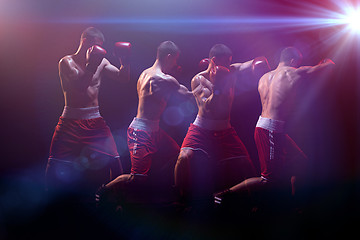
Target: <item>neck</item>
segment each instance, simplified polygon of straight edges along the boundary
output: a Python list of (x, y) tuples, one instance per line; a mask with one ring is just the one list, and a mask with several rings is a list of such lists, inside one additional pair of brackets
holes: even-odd
[(80, 44), (75, 54), (73, 55), (79, 56), (83, 56), (85, 59), (86, 53), (86, 52), (88, 48), (86, 47), (82, 44)]
[(210, 72), (211, 68), (216, 67), (216, 63), (215, 65), (214, 61), (210, 61), (208, 66), (207, 71)]
[(158, 60), (160, 59), (156, 59), (155, 63), (153, 65), (154, 68), (158, 68), (159, 69), (163, 72), (165, 72), (164, 64), (160, 63), (162, 62)]
[(279, 63), (277, 68), (287, 67), (289, 65), (285, 64), (287, 63), (281, 62)]

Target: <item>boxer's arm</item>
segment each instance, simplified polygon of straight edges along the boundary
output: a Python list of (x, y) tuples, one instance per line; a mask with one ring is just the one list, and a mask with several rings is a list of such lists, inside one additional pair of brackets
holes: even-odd
[(121, 65), (119, 69), (114, 66), (108, 61), (106, 59), (107, 63), (105, 69), (105, 74), (106, 72), (107, 76), (113, 79), (118, 80), (125, 82), (128, 82), (130, 79), (130, 65), (131, 47), (131, 43), (127, 42), (116, 42), (114, 46), (114, 52), (116, 57), (118, 58)]
[(258, 71), (262, 72), (266, 73), (266, 72), (270, 71), (270, 67), (268, 63), (267, 58), (263, 56), (259, 56), (261, 57), (256, 57), (256, 58), (243, 63), (237, 63), (231, 64), (231, 70), (233, 71), (240, 72), (252, 70), (253, 73), (260, 72)]
[(168, 87), (169, 91), (180, 95), (182, 96), (189, 97), (193, 96), (193, 94), (192, 92), (188, 90), (188, 88), (178, 82), (175, 78), (170, 75), (165, 75), (165, 78), (168, 83)]
[(295, 70), (295, 73), (302, 77), (304, 77), (306, 78), (318, 73), (322, 73), (329, 70), (332, 70), (335, 65), (335, 64), (332, 60), (328, 59), (323, 59), (325, 60), (320, 61), (320, 63), (314, 66), (304, 66), (299, 68)]
[(250, 71), (251, 69), (252, 64), (254, 60), (249, 60), (249, 61), (242, 63), (234, 63), (230, 65), (230, 69), (231, 71), (235, 71), (237, 73), (242, 73), (244, 71)]
[(320, 60), (319, 64), (313, 67), (312, 68), (309, 73), (311, 74), (312, 73), (321, 72), (329, 70), (332, 70), (335, 65), (335, 63), (330, 59), (325, 59), (321, 61)]
[(177, 92), (178, 92), (178, 94), (189, 97), (194, 95), (193, 94), (191, 91), (189, 91), (187, 87), (181, 84), (180, 83), (180, 87)]
[(196, 97), (200, 94), (201, 94), (204, 88), (204, 87), (200, 82), (200, 78), (199, 76), (195, 76), (192, 80), (191, 82), (191, 86), (192, 90), (194, 96)]
[(130, 66), (129, 64), (125, 65), (121, 65), (120, 69), (111, 64), (108, 60), (104, 58), (105, 64), (103, 71), (104, 75), (111, 79), (116, 80), (123, 82), (128, 82), (130, 79)]
[(211, 96), (212, 92), (212, 86), (211, 82), (201, 75), (196, 75), (192, 80), (191, 82), (192, 92), (195, 97), (198, 101), (204, 102)]

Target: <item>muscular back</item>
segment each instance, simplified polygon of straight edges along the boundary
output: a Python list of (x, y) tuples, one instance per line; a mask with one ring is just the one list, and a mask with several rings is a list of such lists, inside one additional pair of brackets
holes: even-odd
[(262, 76), (259, 82), (258, 86), (258, 90), (260, 95), (262, 106), (262, 112), (261, 116), (264, 117), (279, 120), (286, 120), (286, 119), (293, 104), (295, 93), (296, 86), (300, 76), (297, 75), (295, 71), (297, 69), (290, 67), (282, 67), (267, 73)]
[(261, 116), (264, 117), (279, 120), (286, 120), (291, 110), (295, 107), (294, 103), (296, 91), (298, 84), (304, 80), (309, 80), (313, 81), (316, 79), (323, 78), (325, 73), (330, 73), (327, 71), (331, 71), (335, 65), (334, 62), (329, 59), (323, 59), (318, 65), (312, 66), (304, 66), (297, 68), (279, 64), (278, 68), (262, 76), (258, 85), (258, 89), (262, 104), (262, 112)]
[(85, 62), (80, 61), (73, 55), (68, 55), (61, 59), (59, 63), (59, 74), (60, 78), (66, 106), (76, 107), (78, 108), (87, 107), (98, 106), (98, 97), (99, 89), (101, 81), (101, 70), (105, 65), (107, 60), (103, 59), (102, 63), (100, 65), (94, 75), (85, 72)]
[(137, 91), (139, 99), (139, 103), (138, 108), (137, 117), (152, 120), (159, 120), (167, 104), (168, 100), (172, 93), (180, 87), (179, 82), (171, 76), (163, 73), (160, 69), (155, 67), (152, 67), (142, 72), (138, 80), (137, 85)]

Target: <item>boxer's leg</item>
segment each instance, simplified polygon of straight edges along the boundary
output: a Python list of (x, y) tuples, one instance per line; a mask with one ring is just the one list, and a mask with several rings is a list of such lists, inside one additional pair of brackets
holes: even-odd
[(231, 187), (243, 181), (248, 178), (256, 176), (254, 167), (250, 161), (248, 156), (240, 156), (236, 157), (232, 157), (220, 160), (217, 164), (217, 174), (216, 191), (220, 191)]
[(285, 147), (287, 155), (288, 167), (288, 171), (292, 174), (291, 181), (292, 191), (292, 195), (298, 198), (306, 199), (307, 192), (307, 188), (311, 185), (311, 177), (309, 159), (304, 153), (291, 138), (287, 135), (285, 135)]
[(112, 161), (110, 163), (110, 181), (114, 180), (115, 178), (123, 174), (123, 169), (120, 156), (116, 156), (118, 157), (114, 157)]
[(287, 161), (289, 162), (288, 164), (293, 175), (302, 176), (307, 174), (309, 170), (309, 160), (307, 156), (305, 154), (297, 145), (288, 135), (285, 135), (284, 146), (285, 148)]
[(290, 184), (286, 181), (290, 181), (291, 174), (287, 171), (285, 167), (286, 161), (286, 153), (284, 149), (284, 134), (277, 134), (276, 132), (257, 127), (255, 130), (255, 142), (257, 147), (261, 169), (261, 176), (268, 180), (269, 182), (276, 183), (280, 185), (285, 184)]
[(189, 162), (193, 155), (193, 153), (192, 149), (188, 148), (183, 148), (182, 150), (181, 148), (174, 170), (174, 179), (175, 187), (178, 189), (181, 196), (182, 197), (188, 196), (191, 191), (190, 190), (190, 185), (191, 181), (190, 176), (191, 178), (190, 171), (190, 166)]
[(153, 133), (141, 130), (130, 128), (128, 128), (127, 134), (127, 138), (128, 146), (130, 154), (131, 162), (131, 173), (136, 174), (140, 174), (147, 175), (150, 169), (152, 162), (152, 155), (157, 151), (156, 144), (156, 139), (154, 139)]
[(75, 189), (79, 184), (79, 182), (82, 176), (81, 172), (75, 171), (73, 162), (69, 161), (61, 160), (59, 159), (49, 158), (47, 163), (45, 175), (46, 185), (46, 190), (50, 195), (55, 194), (61, 194), (67, 192), (75, 191)]
[(124, 203), (127, 199), (128, 191), (131, 185), (134, 180), (134, 175), (130, 174), (122, 174), (110, 182), (106, 184), (104, 184), (96, 191), (95, 196), (96, 204), (98, 208), (105, 209), (112, 211), (115, 211), (117, 207)]
[(233, 128), (230, 128), (218, 133), (217, 132), (216, 146), (217, 150), (215, 151), (218, 152), (216, 161), (217, 163), (216, 180), (216, 191), (221, 191), (237, 184), (244, 180), (244, 179), (256, 176), (255, 169), (250, 158), (245, 146), (238, 136)]
[(266, 190), (267, 186), (267, 180), (261, 177), (253, 177), (251, 178), (245, 179), (245, 180), (232, 187), (220, 192), (218, 192), (214, 194), (214, 198), (215, 204), (220, 205), (233, 205), (231, 206), (237, 208), (241, 207), (240, 204), (244, 202), (240, 200), (248, 199), (251, 196), (256, 196), (260, 193)]
[(174, 183), (174, 170), (176, 162), (180, 152), (180, 148), (176, 142), (166, 133), (161, 129), (158, 136), (157, 145), (158, 151), (153, 154), (153, 159), (151, 167), (149, 176), (150, 180), (154, 182), (154, 185), (164, 185), (172, 186)]
[(184, 200), (193, 204), (197, 204), (197, 202), (201, 202), (206, 201), (211, 202), (212, 194), (214, 193), (215, 185), (215, 166), (214, 162), (210, 159), (207, 153), (200, 149), (182, 148), (178, 159), (176, 164), (175, 171), (175, 184), (180, 191), (180, 193)]

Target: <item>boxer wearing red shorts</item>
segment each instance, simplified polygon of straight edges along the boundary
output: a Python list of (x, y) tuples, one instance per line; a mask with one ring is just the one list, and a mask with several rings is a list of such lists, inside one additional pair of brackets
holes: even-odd
[[(194, 96), (185, 86), (180, 84), (172, 75), (174, 75), (173, 69), (178, 69), (177, 62), (180, 55), (180, 51), (176, 44), (171, 41), (165, 41), (160, 44), (157, 50), (157, 55), (156, 60), (152, 66), (141, 73), (137, 82), (137, 90), (139, 101), (137, 114), (128, 129), (128, 143), (131, 159), (131, 174), (123, 174), (107, 184), (103, 186), (100, 192), (106, 192), (106, 197), (101, 193), (99, 194), (98, 201), (113, 201), (117, 202), (121, 199), (128, 199), (124, 202), (143, 201), (157, 201), (161, 198), (162, 200), (171, 198), (171, 191), (174, 179), (173, 171), (177, 156), (179, 152), (179, 147), (176, 142), (159, 127), (159, 122), (169, 100), (174, 95), (190, 98)], [(157, 200), (153, 200), (154, 196)]]
[[(230, 115), (232, 108), (232, 104), (234, 100), (236, 80), (243, 74), (252, 74), (251, 69), (256, 69), (264, 64), (266, 59), (263, 56), (259, 62), (255, 59), (242, 63), (237, 63), (231, 64), (232, 58), (232, 52), (228, 47), (223, 44), (216, 44), (210, 49), (207, 69), (197, 74), (192, 80), (191, 85), (197, 104), (199, 110), (195, 122), (191, 125), (183, 143), (175, 168), (175, 184), (179, 189), (181, 194), (185, 199), (189, 197), (193, 198), (194, 195), (201, 191), (203, 196), (210, 196), (216, 191), (227, 188), (234, 184), (247, 178), (255, 175), (254, 167), (252, 163), (245, 147), (230, 124)], [(255, 60), (260, 63), (252, 67)], [(215, 180), (209, 183), (210, 178)], [(204, 164), (199, 164), (199, 162), (204, 162)], [(204, 160), (208, 157), (209, 161)]]
[(181, 148), (183, 151), (184, 149), (199, 150), (205, 153), (209, 159), (209, 164), (214, 164), (213, 168), (215, 169), (215, 176), (218, 180), (215, 188), (218, 190), (226, 186), (230, 186), (242, 180), (247, 177), (251, 177), (254, 173), (254, 169), (249, 172), (244, 172), (244, 166), (248, 165), (252, 167), (252, 163), (248, 153), (244, 145), (236, 133), (235, 129), (230, 124), (229, 120), (213, 120), (205, 119), (199, 116), (196, 119), (190, 126)]
[(295, 170), (296, 163), (292, 162), (295, 160), (301, 161), (301, 157), (305, 162), (306, 156), (296, 144), (288, 135), (284, 133), (285, 126), (285, 122), (283, 121), (264, 118), (260, 116), (256, 126), (254, 135), (255, 141), (258, 151), (261, 170), (261, 177), (268, 181), (273, 181), (290, 180), (291, 176), (295, 175)]
[(54, 133), (51, 145), (49, 158), (46, 171), (47, 190), (52, 191), (61, 191), (81, 192), (92, 195), (100, 185), (110, 180), (112, 176), (118, 176), (122, 171), (115, 143), (108, 126), (100, 115), (98, 95), (103, 77), (124, 82), (129, 80), (130, 64), (129, 65), (130, 43), (119, 42), (115, 44), (115, 53), (121, 65), (119, 68), (113, 65), (105, 58), (106, 50), (101, 47), (105, 39), (101, 31), (93, 27), (89, 27), (82, 32), (78, 49), (76, 53), (64, 56), (59, 62), (59, 74), (65, 101), (65, 107)]
[(50, 149), (50, 153), (46, 173), (49, 187), (58, 187), (61, 185), (81, 185), (98, 186), (110, 180), (112, 174), (116, 176), (121, 173), (121, 166), (119, 161), (119, 157), (114, 139), (109, 128), (99, 112), (99, 107), (79, 108), (73, 108), (65, 106), (63, 113), (59, 120), (54, 132)]
[[(255, 139), (258, 151), (261, 168), (261, 176), (269, 181), (289, 179), (292, 174), (301, 175), (299, 170), (297, 174), (292, 171), (296, 169), (295, 164), (304, 165), (306, 157), (303, 152), (299, 149), (295, 143), (288, 135), (284, 133), (285, 123), (294, 107), (295, 98), (297, 89), (303, 81), (316, 78), (321, 78), (321, 74), (332, 68), (334, 64), (329, 58), (314, 66), (300, 66), (302, 59), (302, 55), (300, 51), (293, 47), (288, 47), (281, 51), (280, 61), (276, 69), (265, 74), (260, 79), (258, 85), (258, 90), (262, 105), (262, 111), (255, 130)], [(304, 171), (305, 167), (297, 167), (298, 170), (303, 169)]]
[[(302, 59), (302, 55), (300, 51), (293, 47), (288, 47), (282, 50), (279, 63), (276, 69), (259, 76), (258, 89), (262, 105), (262, 111), (256, 126), (254, 135), (259, 157), (261, 169), (261, 177), (254, 177), (246, 180), (217, 195), (218, 200), (225, 196), (235, 195), (244, 196), (243, 193), (253, 192), (265, 192), (269, 189), (274, 189), (279, 190), (286, 195), (291, 184), (291, 193), (294, 197), (296, 186), (303, 188), (308, 180), (308, 162), (306, 156), (289, 136), (285, 132), (285, 124), (289, 118), (289, 114), (293, 111), (294, 107), (296, 92), (300, 83), (306, 80), (316, 81), (315, 78), (322, 78), (321, 74), (325, 73), (333, 68), (334, 64), (330, 59), (326, 59), (314, 66), (300, 66)], [(276, 198), (277, 194), (275, 194), (275, 202), (285, 202), (278, 201), (282, 198)], [(270, 192), (269, 196), (274, 194)]]
[(154, 121), (138, 118), (134, 118), (128, 129), (128, 143), (131, 159), (131, 174), (142, 175), (147, 175), (154, 172), (158, 175), (166, 174), (174, 168), (176, 158), (179, 152), (179, 146), (166, 132), (159, 128), (159, 121)]
[[(160, 119), (170, 97), (174, 94), (185, 97), (192, 97), (192, 93), (186, 87), (182, 85), (171, 75), (173, 69), (177, 67), (177, 61), (179, 57), (180, 51), (176, 44), (170, 41), (165, 41), (159, 45), (157, 52), (157, 58), (153, 66), (143, 71), (138, 80), (137, 87), (139, 102), (137, 114), (128, 129), (128, 145), (131, 157), (131, 174), (150, 176), (158, 175), (159, 178), (161, 174), (158, 170), (167, 168), (168, 162), (175, 157), (175, 162), (179, 150), (179, 146), (172, 138), (159, 128)], [(173, 174), (173, 166), (170, 172)]]

